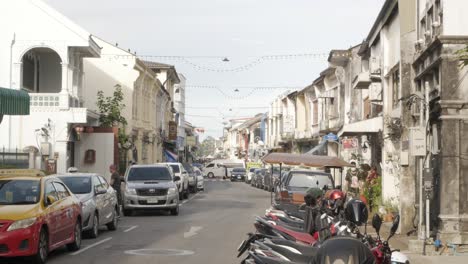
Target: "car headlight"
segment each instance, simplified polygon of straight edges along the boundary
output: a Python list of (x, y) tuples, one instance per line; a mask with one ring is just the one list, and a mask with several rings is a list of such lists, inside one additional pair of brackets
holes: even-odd
[(171, 195), (176, 193), (177, 191), (178, 190), (174, 187), (170, 188), (168, 190), (168, 195)]
[(132, 188), (127, 188), (126, 191), (127, 194), (132, 195), (136, 195), (136, 189)]
[(13, 231), (15, 230), (27, 228), (31, 226), (36, 222), (37, 218), (38, 217), (32, 217), (34, 218), (30, 218), (16, 221), (11, 224), (7, 230), (8, 231)]

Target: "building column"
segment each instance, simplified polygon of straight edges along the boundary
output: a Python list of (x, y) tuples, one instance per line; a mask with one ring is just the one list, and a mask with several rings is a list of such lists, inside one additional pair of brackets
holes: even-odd
[(70, 104), (69, 99), (70, 98), (69, 91), (69, 72), (68, 63), (62, 62), (62, 75), (61, 90), (59, 94), (60, 99), (60, 103), (59, 104), (61, 109), (68, 109)]

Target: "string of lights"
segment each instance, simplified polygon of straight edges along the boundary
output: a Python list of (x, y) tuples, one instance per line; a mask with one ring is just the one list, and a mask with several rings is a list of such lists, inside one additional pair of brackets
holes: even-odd
[[(261, 56), (257, 57), (253, 57), (253, 60), (243, 65), (234, 67), (226, 68), (216, 68), (210, 67), (196, 63), (191, 60), (196, 59), (216, 59), (218, 60), (222, 58), (222, 62), (231, 62), (227, 57), (215, 56), (180, 56), (158, 55), (137, 55), (135, 51), (133, 55), (129, 49), (129, 55), (117, 54), (102, 54), (101, 57), (105, 57), (107, 56), (112, 57), (116, 59), (121, 58), (132, 58), (137, 57), (144, 60), (157, 60), (155, 59), (167, 60), (180, 61), (191, 66), (195, 69), (202, 71), (216, 72), (220, 73), (231, 72), (240, 72), (249, 70), (264, 62), (274, 60), (284, 60), (307, 59), (322, 60), (329, 57), (330, 55), (329, 53), (300, 53), (290, 54), (268, 55)], [(346, 57), (351, 55), (344, 53), (340, 53), (338, 54), (332, 54), (331, 56), (338, 57)]]
[[(229, 88), (222, 88), (218, 86), (202, 85), (194, 85), (190, 86), (186, 86), (186, 88), (193, 89), (212, 89), (216, 90), (220, 93), (226, 98), (232, 100), (243, 100), (253, 95), (255, 92), (265, 90), (276, 90), (280, 89), (285, 90), (294, 90), (302, 88), (303, 87), (292, 87), (270, 86), (272, 87), (265, 86), (261, 87), (249, 86), (241, 86)], [(235, 88), (234, 92), (240, 92), (239, 88), (243, 90), (249, 90), (246, 94), (238, 95), (232, 95), (226, 92), (226, 91), (234, 89)]]

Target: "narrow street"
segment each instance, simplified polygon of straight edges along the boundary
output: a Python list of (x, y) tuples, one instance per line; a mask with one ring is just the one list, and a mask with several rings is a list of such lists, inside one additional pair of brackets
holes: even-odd
[(190, 197), (181, 208), (180, 215), (175, 217), (157, 213), (139, 213), (135, 216), (123, 218), (117, 231), (113, 232), (103, 230), (98, 239), (84, 239), (81, 251), (70, 253), (65, 249), (52, 252), (48, 263), (55, 264), (66, 263), (70, 264), (87, 263), (110, 263), (114, 264), (139, 263), (194, 263), (237, 263), (236, 256), (238, 244), (245, 238), (245, 234), (253, 230), (253, 219), (255, 215), (263, 214), (269, 203), (269, 196), (267, 192), (253, 188), (243, 183), (224, 181), (206, 182), (206, 190)]

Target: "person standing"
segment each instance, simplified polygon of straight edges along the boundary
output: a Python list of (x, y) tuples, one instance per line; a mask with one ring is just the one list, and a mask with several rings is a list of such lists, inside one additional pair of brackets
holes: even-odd
[(121, 181), (119, 173), (118, 174), (116, 165), (112, 164), (111, 166), (110, 164), (109, 170), (111, 174), (110, 184), (115, 191), (116, 191), (117, 197), (117, 202), (119, 206), (119, 216), (120, 214), (120, 209), (122, 201), (121, 192)]

